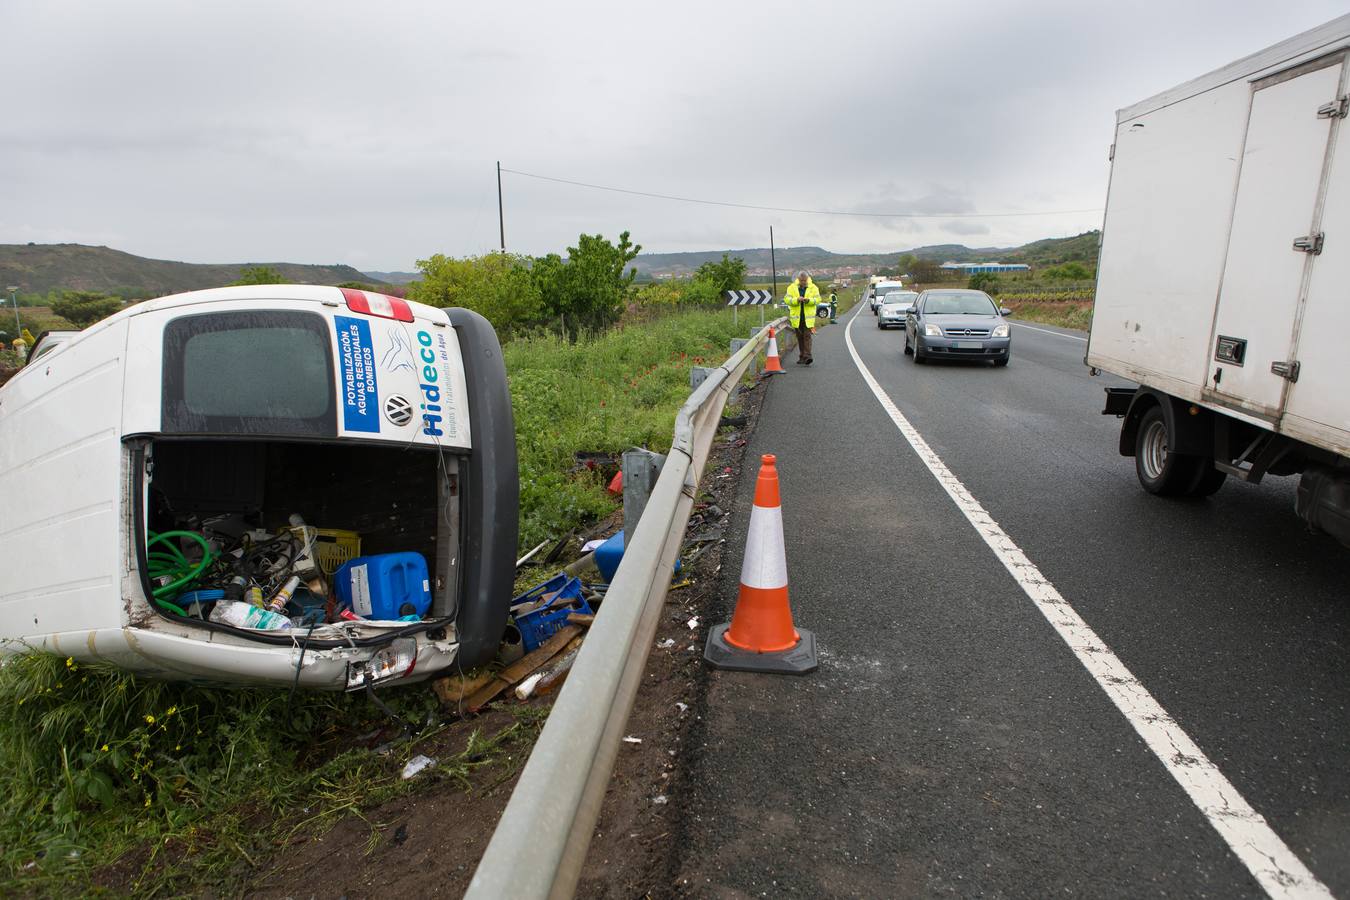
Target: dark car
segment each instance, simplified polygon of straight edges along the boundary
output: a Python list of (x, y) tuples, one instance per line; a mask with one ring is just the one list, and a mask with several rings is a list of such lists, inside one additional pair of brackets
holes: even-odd
[(906, 318), (906, 332), (904, 352), (912, 355), (916, 363), (925, 363), (931, 358), (940, 358), (991, 361), (997, 366), (1006, 366), (1010, 357), (1010, 326), (1002, 317), (1011, 314), (1009, 310), (998, 307), (990, 297), (981, 290), (925, 290), (915, 302), (914, 308)]

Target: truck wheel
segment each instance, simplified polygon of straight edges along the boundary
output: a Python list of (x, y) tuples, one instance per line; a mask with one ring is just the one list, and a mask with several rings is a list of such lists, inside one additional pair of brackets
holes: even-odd
[(1135, 458), (1137, 477), (1142, 487), (1150, 493), (1162, 496), (1178, 496), (1189, 492), (1193, 483), (1197, 482), (1198, 457), (1175, 453), (1170, 450), (1171, 437), (1168, 432), (1166, 418), (1161, 407), (1155, 405), (1143, 414), (1136, 435)]
[(1194, 481), (1186, 492), (1186, 496), (1200, 498), (1212, 496), (1226, 481), (1227, 473), (1216, 468), (1213, 463), (1203, 459), (1197, 459), (1197, 473)]

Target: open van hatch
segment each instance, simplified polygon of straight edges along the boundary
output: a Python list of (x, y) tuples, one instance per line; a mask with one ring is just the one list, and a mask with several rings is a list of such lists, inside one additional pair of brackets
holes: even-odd
[[(265, 644), (293, 646), (302, 641), (309, 650), (385, 647), (402, 638), (453, 642), (455, 613), (460, 592), (459, 457), (435, 448), (301, 441), (162, 438), (138, 443), (133, 450), (136, 479), (132, 495), (145, 498), (146, 508), (132, 519), (148, 526), (136, 532), (137, 571), (151, 611), (159, 620), (142, 614), (140, 626), (190, 635), (193, 629)], [(307, 604), (313, 611), (309, 621), (299, 621), (302, 610), (293, 602), (283, 611), (296, 617), (295, 626), (281, 631), (239, 627), (209, 619), (210, 604), (190, 602), (204, 591), (221, 590), (239, 571), (243, 547), (259, 547), (254, 556), (268, 549), (258, 534), (274, 535), (290, 554), (299, 543), (288, 531), (294, 513), (324, 533), (347, 532), (359, 535), (361, 557), (412, 552), (426, 560), (430, 604), (419, 620), (403, 622), (335, 618), (338, 605), (334, 561), (325, 557)], [(178, 593), (156, 595), (151, 578), (155, 549), (146, 547), (151, 536), (173, 532), (197, 532), (207, 540), (220, 558), (198, 579)], [(252, 565), (265, 602), (286, 582), (289, 572), (282, 566), (269, 580), (266, 559)], [(171, 543), (193, 563), (201, 559), (200, 545), (180, 539)], [(362, 687), (362, 673), (356, 673), (348, 687)]]

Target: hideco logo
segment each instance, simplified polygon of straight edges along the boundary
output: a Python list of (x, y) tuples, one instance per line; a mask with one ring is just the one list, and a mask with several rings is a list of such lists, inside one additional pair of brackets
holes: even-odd
[(435, 354), (432, 348), (432, 337), (427, 331), (418, 331), (417, 338), (420, 347), (419, 354), (423, 363), (422, 378), (420, 385), (424, 401), (421, 405), (423, 422), (422, 432), (428, 436), (439, 437), (445, 436), (440, 426), (443, 417), (441, 402), (442, 394)]

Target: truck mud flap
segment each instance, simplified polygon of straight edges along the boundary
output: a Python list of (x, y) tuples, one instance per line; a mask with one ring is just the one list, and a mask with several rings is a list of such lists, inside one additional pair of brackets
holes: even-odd
[(1298, 486), (1296, 497), (1296, 512), (1314, 531), (1327, 533), (1344, 546), (1350, 547), (1350, 472), (1338, 471), (1321, 467), (1310, 467), (1303, 473)]
[(467, 388), (472, 440), (472, 448), (463, 482), (463, 506), (464, 560), (462, 588), (455, 626), (460, 644), (459, 659), (464, 670), (488, 661), (494, 656), (506, 625), (513, 588), (518, 535), (519, 478), (513, 412), (502, 352), (495, 331), (484, 317), (467, 309), (453, 308), (445, 310), (459, 338)]

